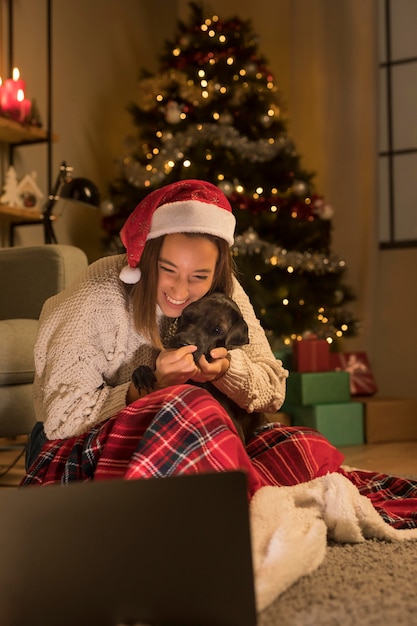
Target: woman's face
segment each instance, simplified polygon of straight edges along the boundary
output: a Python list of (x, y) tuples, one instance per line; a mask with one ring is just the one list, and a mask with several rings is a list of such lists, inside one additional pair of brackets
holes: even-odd
[(164, 314), (169, 317), (179, 317), (186, 306), (204, 296), (210, 289), (213, 282), (218, 255), (218, 249), (213, 242), (202, 236), (189, 236), (182, 234), (170, 234), (165, 237), (162, 245), (158, 262), (158, 274), (157, 301)]

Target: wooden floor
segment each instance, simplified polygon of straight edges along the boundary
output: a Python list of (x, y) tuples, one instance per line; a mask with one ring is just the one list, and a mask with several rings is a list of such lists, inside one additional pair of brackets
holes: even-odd
[[(345, 457), (344, 463), (349, 466), (362, 469), (373, 470), (388, 474), (412, 476), (417, 476), (417, 441), (406, 441), (404, 442), (387, 443), (352, 446), (340, 448)], [(12, 441), (0, 438), (0, 488), (9, 488), (17, 486), (24, 474), (24, 456), (22, 452), (26, 438), (22, 437)], [(15, 461), (14, 467), (7, 468)]]
[(401, 442), (370, 444), (344, 447), (340, 448), (341, 452), (345, 455), (345, 464), (351, 467), (377, 471), (388, 474), (395, 475), (403, 475), (417, 477), (417, 441), (406, 441)]
[(26, 437), (19, 437), (12, 440), (4, 439), (0, 438), (0, 488), (12, 487), (16, 487), (19, 483), (24, 474), (24, 446), (26, 442)]

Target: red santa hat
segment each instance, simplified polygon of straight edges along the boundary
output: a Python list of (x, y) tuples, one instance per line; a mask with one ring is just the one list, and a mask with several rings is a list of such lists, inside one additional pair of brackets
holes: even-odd
[(218, 187), (208, 182), (200, 180), (181, 180), (156, 190), (147, 195), (137, 206), (126, 221), (120, 232), (121, 240), (126, 249), (128, 266), (123, 267), (120, 273), (120, 279), (126, 284), (135, 284), (140, 280), (141, 274), (138, 264), (147, 241), (167, 234), (180, 233), (197, 233), (213, 235), (225, 239), (231, 247), (234, 240), (235, 219), (230, 203)]

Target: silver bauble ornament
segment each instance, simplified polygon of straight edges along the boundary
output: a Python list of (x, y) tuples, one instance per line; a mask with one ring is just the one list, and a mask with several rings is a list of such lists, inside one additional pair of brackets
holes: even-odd
[(224, 180), (225, 181), (221, 181), (218, 185), (218, 188), (227, 196), (229, 196), (233, 193), (234, 189), (234, 185), (230, 181)]
[(115, 207), (113, 203), (110, 199), (105, 199), (101, 202), (100, 207), (100, 211), (103, 216), (110, 216), (114, 214), (115, 212)]
[(223, 111), (225, 112), (220, 113), (219, 118), (219, 123), (224, 125), (233, 123), (233, 118), (232, 114), (228, 111)]
[(174, 101), (171, 101), (167, 103), (165, 111), (165, 117), (166, 121), (170, 124), (178, 124), (181, 120), (181, 115), (182, 111), (178, 103)]
[(266, 114), (264, 115), (262, 115), (260, 119), (261, 124), (266, 128), (270, 127), (272, 123), (272, 120), (270, 116)]
[(294, 180), (292, 186), (292, 190), (294, 194), (300, 197), (306, 196), (308, 189), (308, 187), (305, 181), (299, 180)]

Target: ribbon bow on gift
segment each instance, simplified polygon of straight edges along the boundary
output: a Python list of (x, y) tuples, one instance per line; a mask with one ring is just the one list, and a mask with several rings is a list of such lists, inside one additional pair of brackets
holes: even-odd
[(346, 365), (344, 366), (344, 370), (352, 374), (359, 372), (369, 372), (367, 365), (359, 360), (355, 354), (351, 354), (348, 358)]

